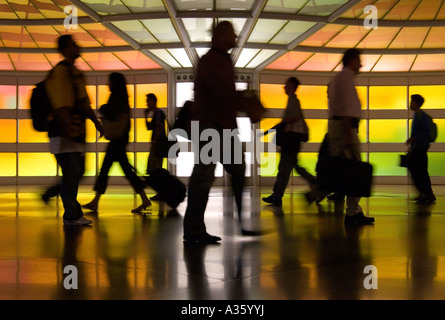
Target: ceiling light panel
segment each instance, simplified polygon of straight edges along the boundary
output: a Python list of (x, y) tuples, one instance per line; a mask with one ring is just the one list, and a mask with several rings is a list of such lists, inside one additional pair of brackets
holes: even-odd
[(327, 16), (331, 14), (348, 2), (348, 0), (312, 0), (307, 2), (306, 2), (305, 6), (301, 8), (302, 9), (297, 13), (301, 15), (323, 16)]

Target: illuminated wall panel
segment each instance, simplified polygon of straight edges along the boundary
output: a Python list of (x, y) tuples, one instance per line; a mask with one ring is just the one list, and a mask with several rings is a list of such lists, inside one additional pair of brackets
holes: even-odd
[(18, 88), (18, 109), (29, 109), (30, 107), (30, 101), (32, 90), (33, 90), (35, 86), (26, 86), (20, 85)]
[(12, 85), (0, 85), (0, 109), (15, 109), (17, 106), (17, 99), (16, 86)]
[[(18, 153), (18, 176), (55, 176), (57, 169), (57, 164), (54, 155), (47, 153)], [(44, 163), (46, 165), (40, 165)]]
[[(303, 152), (305, 153), (300, 153), (298, 156), (298, 165), (304, 168), (311, 174), (315, 176), (316, 176), (316, 166), (318, 159), (318, 153), (310, 152)], [(294, 169), (293, 171), (293, 175), (295, 176), (299, 176), (299, 175)]]
[(423, 104), (422, 109), (445, 109), (445, 98), (444, 100), (445, 85), (436, 85), (432, 86), (409, 86), (409, 97), (414, 94), (419, 94), (425, 98), (424, 106)]
[[(97, 153), (87, 152), (85, 154), (85, 171), (84, 176), (96, 176), (96, 154)], [(98, 167), (97, 174), (99, 173), (99, 169)]]
[(401, 152), (397, 153), (388, 153), (384, 152), (380, 153), (376, 152), (369, 153), (369, 161), (373, 166), (373, 176), (406, 176), (407, 172), (406, 168), (400, 167), (399, 164)]
[(0, 177), (12, 177), (17, 175), (17, 164), (16, 166), (17, 157), (16, 153), (0, 153), (0, 164), (1, 162), (0, 171)]
[(403, 86), (371, 86), (369, 89), (369, 109), (407, 109), (407, 87)]
[(317, 142), (321, 143), (322, 142), (327, 131), (328, 121), (327, 119), (307, 119), (306, 121), (309, 128), (309, 141), (307, 142)]
[[(299, 98), (302, 109), (328, 109), (327, 92), (327, 87), (325, 86), (300, 85), (297, 91), (297, 97)], [(285, 96), (285, 97), (287, 102), (287, 96)], [(283, 94), (284, 96), (284, 89)]]
[(17, 142), (17, 121), (13, 119), (9, 119), (5, 120), (0, 119), (0, 128), (1, 132), (0, 137), (0, 143), (13, 143)]
[(19, 137), (18, 142), (21, 143), (49, 143), (48, 133), (44, 132), (38, 132), (33, 128), (32, 124), (32, 120), (28, 119), (23, 119), (18, 121), (19, 129)]
[(284, 84), (260, 84), (260, 98), (265, 108), (270, 108), (285, 109), (287, 102), (287, 97), (284, 92)]
[(428, 167), (430, 176), (444, 176), (445, 174), (444, 160), (445, 158), (445, 152), (429, 152), (428, 155)]
[[(109, 172), (109, 176), (125, 176), (119, 162), (117, 162), (117, 161), (113, 163)], [(99, 152), (98, 154), (99, 166), (98, 171), (99, 173), (102, 166), (103, 161), (106, 153), (104, 152)], [(134, 166), (134, 153), (127, 152), (127, 156), (130, 164)]]
[(260, 175), (263, 177), (275, 177), (278, 173), (278, 166), (280, 159), (280, 154), (278, 153), (269, 153), (265, 152), (260, 155), (260, 159), (259, 163), (260, 167)]
[(140, 84), (136, 85), (136, 108), (142, 108), (142, 109), (146, 108), (146, 95), (150, 93), (154, 93), (158, 99), (157, 104), (158, 108), (165, 108), (167, 105), (167, 84), (163, 83), (155, 83), (153, 84)]
[(404, 143), (407, 139), (407, 120), (401, 120), (385, 119), (383, 120), (369, 120), (369, 138), (370, 142), (379, 143), (385, 142), (386, 143)]

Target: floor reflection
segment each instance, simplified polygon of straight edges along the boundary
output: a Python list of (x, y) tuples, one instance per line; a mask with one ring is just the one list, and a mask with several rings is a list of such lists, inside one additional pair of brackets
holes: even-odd
[[(101, 204), (99, 213), (86, 213), (94, 221), (91, 227), (64, 227), (61, 219), (62, 203), (56, 200), (46, 206), (41, 202), (34, 188), (14, 192), (5, 188), (0, 195), (0, 299), (108, 299), (194, 300), (231, 299), (240, 300), (359, 299), (445, 299), (445, 207), (444, 203), (445, 187), (435, 189), (439, 201), (432, 205), (417, 205), (410, 201), (405, 189), (387, 186), (377, 189), (373, 197), (361, 201), (363, 209), (376, 218), (375, 226), (349, 227), (344, 226), (344, 201), (325, 201), (307, 206), (302, 189), (295, 188), (286, 194), (282, 207), (266, 205), (259, 200), (269, 190), (248, 190), (245, 194), (246, 209), (243, 213), (243, 225), (251, 230), (268, 231), (259, 236), (241, 236), (239, 219), (234, 214), (230, 194), (223, 188), (215, 188), (209, 201), (206, 223), (210, 233), (220, 235), (223, 239), (219, 245), (185, 245), (182, 241), (182, 222), (185, 202), (174, 212), (163, 204), (155, 203), (149, 213), (133, 215), (130, 211), (137, 199), (134, 195), (114, 190)], [(375, 266), (377, 290), (366, 288), (367, 275), (364, 271), (366, 266)], [(74, 266), (77, 273), (76, 282), (77, 290), (68, 288), (73, 275), (65, 272), (67, 266)], [(86, 188), (80, 195), (81, 200), (91, 198)]]

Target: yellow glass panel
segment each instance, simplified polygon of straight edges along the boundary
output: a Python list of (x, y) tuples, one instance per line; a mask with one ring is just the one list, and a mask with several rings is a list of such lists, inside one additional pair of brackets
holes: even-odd
[(97, 105), (96, 100), (96, 86), (94, 85), (87, 85), (86, 88), (87, 93), (90, 100), (90, 104), (92, 109), (96, 109)]
[[(146, 124), (146, 120), (142, 118), (139, 118), (135, 120), (136, 122), (136, 142), (149, 142), (151, 141), (152, 131), (147, 130)], [(149, 118), (148, 121), (151, 121), (151, 118)]]
[(303, 109), (328, 109), (327, 88), (328, 87), (324, 86), (300, 85), (297, 91), (297, 95), (300, 101), (301, 107)]
[(86, 154), (85, 152), (85, 171), (84, 176), (96, 176), (96, 153), (91, 152), (87, 152)]
[(437, 124), (438, 128), (438, 135), (436, 141), (437, 142), (445, 142), (445, 119), (434, 119), (434, 122)]
[(360, 100), (362, 110), (363, 109), (367, 109), (367, 87), (365, 86), (356, 86), (356, 90), (358, 95), (359, 100)]
[(371, 86), (369, 89), (369, 109), (400, 109), (407, 110), (407, 87), (403, 86)]
[(280, 160), (280, 155), (277, 151), (277, 153), (271, 153), (265, 152), (260, 155), (260, 175), (264, 177), (273, 177), (277, 175), (278, 173), (278, 164)]
[(17, 172), (16, 171), (17, 166), (16, 163), (16, 154), (14, 153), (0, 153), (0, 163), (2, 164), (0, 167), (0, 176), (4, 177), (5, 176), (16, 176)]
[(18, 142), (21, 143), (42, 143), (46, 142), (49, 143), (48, 134), (45, 132), (39, 132), (34, 129), (32, 125), (32, 120), (28, 119), (21, 119), (23, 120), (19, 120), (19, 135)]
[[(271, 128), (277, 124), (282, 120), (278, 118), (265, 118), (260, 121), (260, 130), (264, 130), (265, 131)], [(265, 142), (269, 142), (273, 141), (274, 134), (268, 134), (268, 135), (260, 137), (261, 140), (259, 141)]]
[(157, 105), (159, 108), (163, 108), (167, 107), (167, 83), (154, 83), (152, 84), (140, 84), (136, 85), (136, 108), (142, 108), (140, 109), (146, 108), (146, 95), (150, 93), (154, 93), (157, 98)]
[[(310, 152), (302, 152), (298, 154), (298, 165), (304, 168), (311, 174), (315, 176), (316, 176), (316, 172), (315, 170), (318, 159), (318, 153)], [(293, 175), (296, 176), (300, 176), (294, 169), (293, 171)]]
[(369, 141), (373, 143), (404, 143), (407, 139), (407, 126), (408, 124), (406, 120), (401, 120), (386, 119), (382, 120), (369, 120)]
[(287, 102), (287, 97), (284, 91), (284, 84), (260, 84), (260, 98), (265, 108), (274, 108), (285, 109)]
[(422, 109), (445, 109), (445, 98), (444, 100), (445, 85), (434, 85), (430, 86), (409, 86), (409, 97), (414, 94), (419, 94), (425, 98), (424, 106), (423, 104)]
[(361, 120), (359, 125), (359, 129), (358, 134), (359, 140), (361, 143), (368, 142), (367, 133), (367, 127), (368, 121), (366, 120)]
[(324, 119), (306, 119), (307, 124), (309, 128), (309, 142), (321, 143), (322, 142), (327, 131), (328, 120)]
[(57, 164), (55, 157), (51, 153), (19, 153), (18, 157), (18, 172), (19, 176), (56, 176)]
[(443, 163), (443, 162), (445, 158), (445, 153), (443, 152), (429, 152), (428, 155), (428, 168), (430, 176), (444, 176), (445, 174), (445, 169)]
[(13, 143), (17, 142), (17, 121), (12, 119), (4, 119), (0, 120), (0, 127), (2, 132), (0, 136), (0, 143)]
[(384, 152), (380, 153), (376, 152), (369, 153), (369, 161), (373, 166), (373, 176), (406, 176), (407, 172), (406, 168), (401, 167), (399, 166), (400, 156), (403, 153), (393, 153), (389, 152), (389, 153)]
[(12, 85), (0, 85), (0, 109), (16, 109), (17, 99), (16, 86)]
[(96, 142), (96, 133), (97, 131), (97, 136), (99, 135), (93, 122), (88, 119), (86, 121), (86, 142), (89, 143)]
[[(125, 176), (119, 162), (114, 162), (112, 165), (108, 175), (111, 176)], [(98, 155), (99, 163), (100, 167), (98, 170), (99, 173), (102, 166), (103, 160), (105, 156), (105, 152), (99, 152)], [(127, 156), (130, 164), (133, 165), (134, 163), (134, 153), (128, 152), (127, 151)]]

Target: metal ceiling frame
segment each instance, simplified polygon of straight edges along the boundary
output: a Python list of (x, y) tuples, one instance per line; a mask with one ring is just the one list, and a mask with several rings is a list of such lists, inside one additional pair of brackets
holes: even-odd
[[(199, 59), (196, 49), (211, 46), (211, 42), (191, 42), (187, 31), (183, 23), (182, 18), (239, 18), (248, 19), (238, 37), (238, 46), (231, 52), (235, 64), (244, 48), (261, 50), (266, 49), (279, 51), (252, 70), (258, 72), (262, 70), (268, 65), (286, 53), (290, 51), (335, 54), (343, 53), (346, 48), (336, 48), (299, 46), (303, 41), (330, 23), (341, 25), (358, 26), (363, 25), (365, 19), (338, 18), (344, 13), (362, 0), (349, 1), (327, 17), (311, 16), (294, 14), (272, 13), (262, 12), (268, 0), (255, 0), (250, 11), (191, 11), (183, 12), (177, 11), (173, 0), (161, 0), (167, 12), (120, 14), (104, 16), (100, 15), (80, 0), (70, 0), (70, 2), (89, 16), (78, 17), (78, 24), (99, 23), (128, 43), (128, 46), (97, 47), (83, 48), (83, 52), (92, 53), (132, 51), (139, 51), (168, 71), (177, 70), (149, 51), (159, 49), (184, 49), (193, 66), (196, 67)], [(180, 40), (178, 43), (140, 44), (114, 25), (113, 22), (146, 19), (170, 19)], [(293, 21), (314, 22), (314, 26), (303, 33), (287, 45), (281, 45), (266, 43), (246, 43), (259, 19), (275, 19)], [(445, 47), (443, 48), (409, 49), (362, 49), (362, 54), (377, 55), (408, 55), (431, 54), (445, 54)], [(408, 21), (379, 19), (379, 27), (397, 27), (401, 28), (424, 27), (445, 27), (445, 20), (424, 20)], [(63, 25), (66, 19), (0, 19), (0, 26), (26, 26)], [(57, 53), (56, 48), (22, 48), (0, 47), (0, 53), (29, 53), (48, 54)]]

